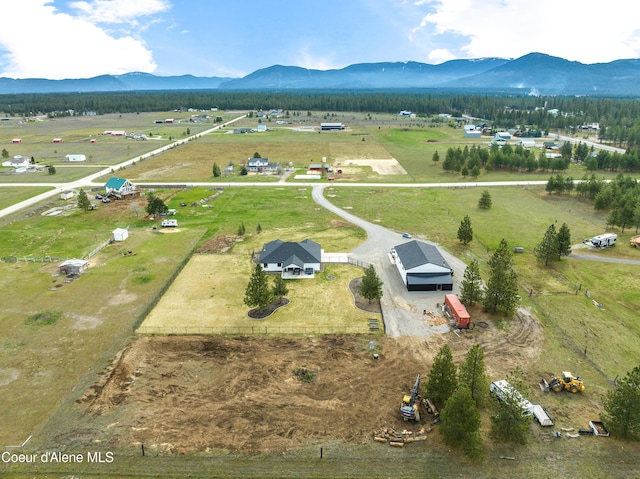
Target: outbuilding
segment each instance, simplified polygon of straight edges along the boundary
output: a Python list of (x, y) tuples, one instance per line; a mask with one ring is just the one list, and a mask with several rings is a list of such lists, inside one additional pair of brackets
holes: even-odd
[(65, 261), (59, 265), (59, 271), (63, 274), (79, 274), (84, 271), (88, 268), (88, 261), (80, 259), (70, 259)]
[(400, 275), (408, 291), (453, 291), (453, 271), (436, 247), (420, 241), (413, 240), (396, 246), (391, 250), (391, 254)]
[(86, 155), (82, 154), (69, 154), (65, 155), (66, 159), (71, 162), (82, 162), (86, 161)]
[(117, 228), (111, 233), (113, 233), (113, 237), (114, 241), (123, 241), (127, 239), (128, 237), (128, 229), (124, 228)]
[(66, 190), (68, 191), (63, 191), (60, 196), (61, 199), (63, 200), (67, 200), (73, 198), (74, 194), (75, 193), (71, 190)]
[(15, 144), (17, 144), (22, 143), (22, 139), (18, 138), (14, 138), (13, 140), (12, 138), (12, 143)]

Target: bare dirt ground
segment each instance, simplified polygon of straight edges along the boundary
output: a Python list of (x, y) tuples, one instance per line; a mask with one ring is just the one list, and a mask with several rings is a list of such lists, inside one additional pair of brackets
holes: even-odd
[(341, 164), (347, 166), (351, 165), (364, 166), (370, 166), (372, 170), (381, 175), (390, 175), (407, 174), (407, 172), (399, 163), (395, 158), (390, 159), (350, 159), (342, 161)]
[[(524, 315), (507, 331), (496, 328), (489, 319), (487, 327), (460, 334), (434, 335), (428, 339), (351, 336), (327, 336), (312, 338), (213, 337), (191, 336), (140, 337), (123, 350), (79, 402), (83, 413), (74, 427), (83, 432), (93, 431), (94, 440), (116, 447), (139, 447), (173, 453), (185, 453), (219, 448), (251, 454), (286, 451), (331, 440), (360, 444), (372, 441), (375, 432), (384, 427), (418, 429), (430, 423), (428, 415), (420, 426), (402, 421), (398, 410), (403, 395), (409, 392), (419, 372), (426, 378), (436, 352), (445, 341), (451, 345), (456, 363), (460, 362), (471, 345), (478, 342), (485, 347), (488, 373), (493, 377), (505, 374), (517, 364), (524, 366), (539, 354), (542, 337), (542, 328), (533, 316)], [(316, 374), (311, 382), (304, 382), (294, 373), (300, 367)], [(375, 352), (369, 349), (369, 340), (375, 341)], [(379, 359), (373, 359), (373, 352), (379, 353)]]

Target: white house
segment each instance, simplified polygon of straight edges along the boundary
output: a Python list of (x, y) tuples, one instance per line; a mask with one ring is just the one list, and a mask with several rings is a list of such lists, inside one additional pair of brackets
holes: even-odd
[(113, 237), (114, 241), (123, 241), (127, 239), (128, 237), (128, 229), (122, 228), (117, 228), (111, 233), (113, 233)]
[(118, 198), (122, 198), (124, 196), (134, 196), (138, 194), (137, 187), (128, 180), (123, 178), (111, 177), (105, 185), (105, 192), (106, 196), (112, 195)]
[(82, 162), (86, 161), (86, 155), (82, 154), (68, 154), (64, 156), (68, 161), (73, 162)]
[(531, 148), (535, 147), (535, 139), (531, 138), (522, 138), (518, 144), (524, 148)]
[(391, 255), (394, 259), (396, 267), (408, 291), (451, 291), (453, 287), (452, 269), (435, 246), (414, 240), (395, 246), (391, 251)]
[(319, 244), (309, 239), (306, 239), (300, 242), (284, 242), (280, 240), (275, 240), (264, 245), (258, 261), (266, 272), (280, 272), (283, 278), (314, 278), (314, 272), (321, 272), (321, 266), (322, 250)]
[(13, 158), (2, 163), (2, 166), (18, 168), (22, 167), (27, 168), (30, 164), (30, 158), (25, 156), (19, 155), (13, 156)]

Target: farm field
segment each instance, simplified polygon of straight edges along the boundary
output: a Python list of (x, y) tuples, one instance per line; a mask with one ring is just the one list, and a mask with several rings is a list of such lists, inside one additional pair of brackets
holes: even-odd
[[(187, 135), (187, 128), (192, 136), (215, 125), (212, 120), (196, 123), (189, 121), (191, 113), (164, 112), (164, 113), (116, 114), (89, 116), (62, 117), (51, 119), (45, 117), (32, 121), (23, 121), (17, 117), (0, 125), (0, 147), (7, 150), (9, 158), (19, 155), (33, 158), (39, 165), (56, 165), (57, 173), (51, 177), (46, 171), (39, 173), (26, 173), (15, 175), (0, 174), (0, 182), (30, 182), (73, 181), (105, 167), (145, 153), (182, 137)], [(148, 135), (149, 139), (145, 141), (138, 141), (122, 136), (102, 135), (106, 131), (123, 131)], [(80, 163), (70, 163), (64, 156), (69, 154), (84, 154), (87, 161)], [(170, 117), (176, 121), (171, 124), (155, 124), (156, 119), (163, 120)], [(209, 112), (213, 116), (221, 116), (226, 120), (233, 117), (221, 112)], [(23, 141), (17, 145), (11, 141), (17, 137)], [(62, 138), (62, 143), (53, 143), (53, 138)]]

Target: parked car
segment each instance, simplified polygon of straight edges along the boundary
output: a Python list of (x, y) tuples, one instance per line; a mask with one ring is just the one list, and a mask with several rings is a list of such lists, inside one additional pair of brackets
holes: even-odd
[(107, 197), (103, 197), (102, 200), (103, 203), (109, 203), (112, 201)]
[(178, 223), (177, 220), (169, 220), (167, 219), (162, 221), (161, 225), (163, 228), (166, 227), (178, 227)]
[(412, 236), (408, 233), (403, 233), (402, 236), (404, 238), (412, 238)]
[(96, 194), (95, 196), (95, 200), (96, 199), (100, 200), (104, 198), (103, 197), (101, 194)]

